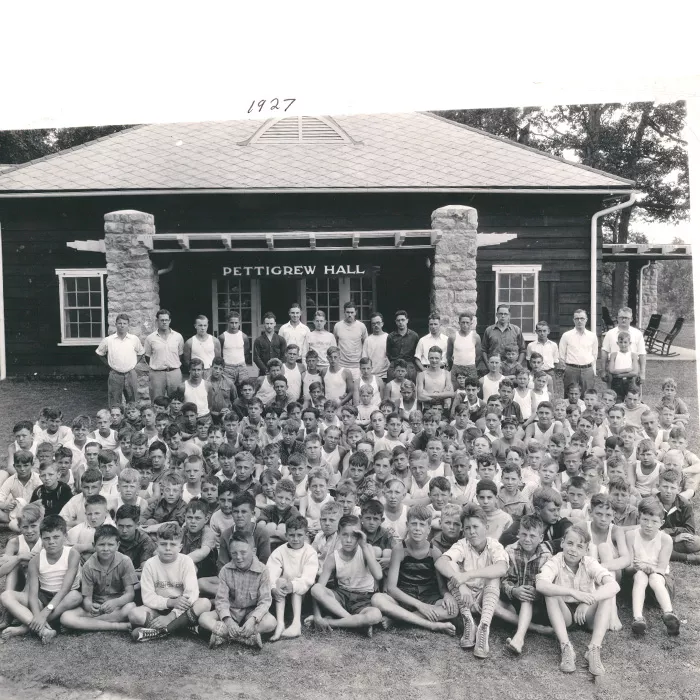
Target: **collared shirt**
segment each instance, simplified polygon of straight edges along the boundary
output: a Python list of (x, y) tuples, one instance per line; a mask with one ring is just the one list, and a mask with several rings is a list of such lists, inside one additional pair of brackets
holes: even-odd
[(505, 328), (501, 328), (498, 324), (494, 324), (486, 328), (482, 337), (482, 352), (488, 357), (497, 354), (501, 354), (505, 346), (512, 345), (517, 346), (519, 353), (525, 352), (525, 343), (521, 329), (513, 324), (509, 323)]
[(99, 560), (96, 553), (91, 555), (82, 567), (82, 593), (84, 597), (89, 597), (97, 604), (101, 604), (108, 600), (120, 597), (125, 592), (127, 585), (135, 585), (138, 581), (138, 577), (134, 569), (134, 565), (129, 557), (116, 551), (112, 562), (105, 566)]
[(425, 366), (429, 366), (428, 354), (431, 347), (436, 346), (441, 348), (442, 352), (442, 356), (441, 365), (444, 366), (446, 360), (448, 341), (448, 336), (444, 334), (440, 333), (437, 339), (431, 334), (427, 334), (419, 339), (415, 352), (415, 357)]
[[(247, 570), (238, 569), (231, 563), (226, 564), (219, 573), (219, 585), (215, 600), (215, 609), (221, 620), (230, 616), (240, 623), (249, 611), (258, 624), (268, 611), (272, 601), (269, 570), (255, 556), (252, 563)], [(247, 612), (243, 617), (236, 615), (236, 611)]]
[[(630, 326), (628, 332), (630, 336), (630, 350), (638, 355), (643, 355), (647, 354), (643, 332), (636, 328)], [(602, 349), (609, 354), (615, 352), (619, 352), (619, 348), (617, 340), (620, 329), (616, 326), (608, 331), (603, 338)]]
[(294, 344), (299, 347), (299, 357), (304, 361), (309, 348), (309, 342), (310, 328), (305, 324), (300, 322), (297, 326), (293, 326), (290, 321), (280, 326), (279, 335), (286, 341), (287, 345)]
[(695, 529), (693, 509), (689, 503), (679, 496), (676, 496), (674, 502), (667, 511), (662, 502), (661, 504), (664, 511), (664, 521), (662, 525), (662, 530), (670, 535), (674, 537), (680, 534), (688, 534), (695, 535)]
[(340, 366), (346, 368), (353, 368), (358, 367), (362, 352), (364, 342), (368, 336), (366, 326), (361, 322), (356, 320), (350, 324), (343, 320), (338, 322), (334, 326), (333, 333), (337, 342), (337, 346), (340, 352)]
[(548, 339), (545, 343), (541, 343), (537, 340), (530, 342), (527, 347), (526, 354), (526, 359), (529, 361), (533, 352), (536, 352), (543, 356), (543, 370), (549, 370), (554, 368), (559, 363), (559, 349), (557, 344), (553, 341)]
[(267, 364), (270, 359), (278, 359), (283, 360), (287, 344), (285, 340), (277, 332), (273, 333), (271, 338), (263, 331), (257, 339), (255, 339), (253, 346), (253, 361), (263, 375), (267, 374), (268, 369)]
[(181, 367), (181, 362), (180, 357), (184, 352), (184, 340), (181, 334), (171, 329), (165, 338), (155, 331), (146, 337), (144, 349), (144, 354), (149, 357), (149, 367), (154, 370), (176, 369)]
[(617, 526), (626, 527), (634, 526), (638, 524), (638, 512), (637, 508), (629, 504), (621, 514), (614, 510), (613, 513), (613, 524)]
[(364, 342), (362, 350), (362, 357), (368, 357), (372, 362), (372, 373), (381, 378), (385, 378), (389, 367), (389, 361), (387, 357), (387, 344), (388, 334), (384, 332), (377, 334), (369, 334)]
[[(460, 573), (484, 568), (502, 562), (508, 564), (509, 560), (504, 548), (497, 540), (487, 537), (484, 549), (479, 553), (464, 537), (455, 543), (444, 555), (456, 564)], [(469, 579), (466, 585), (472, 589), (481, 589), (487, 581), (482, 578)]]
[(513, 598), (513, 588), (528, 585), (535, 588), (536, 578), (542, 567), (552, 556), (550, 549), (543, 543), (539, 544), (534, 553), (527, 555), (522, 549), (519, 542), (506, 546), (505, 550), (509, 559), (509, 567), (506, 575), (501, 582), (502, 589), (509, 598)]
[[(269, 558), (271, 552), (270, 539), (269, 533), (263, 528), (255, 527), (252, 533), (247, 535), (249, 541), (254, 547), (256, 556), (264, 565)], [(236, 530), (235, 525), (223, 531), (220, 538), (217, 565), (220, 571), (230, 561), (229, 544), (231, 537)]]
[(9, 477), (0, 487), (0, 503), (5, 503), (11, 496), (15, 499), (21, 498), (28, 504), (35, 490), (39, 488), (42, 484), (38, 474), (32, 471), (26, 484), (23, 485), (16, 474)]
[(138, 362), (139, 356), (144, 353), (144, 349), (138, 337), (133, 334), (127, 333), (124, 338), (120, 338), (118, 334), (115, 333), (103, 339), (96, 350), (96, 354), (103, 356), (107, 356), (107, 360), (110, 368), (118, 372), (128, 372), (132, 370)]
[[(614, 577), (611, 573), (592, 557), (586, 555), (581, 559), (576, 573), (565, 563), (563, 551), (545, 562), (536, 578), (537, 581), (548, 582), (560, 586), (588, 593), (594, 593), (597, 586), (603, 585), (603, 580), (607, 577)], [(561, 596), (565, 602), (578, 602), (572, 595)]]
[(587, 365), (592, 364), (594, 369), (598, 353), (598, 340), (596, 334), (585, 328), (581, 333), (575, 328), (562, 334), (559, 345), (559, 352), (561, 360), (566, 364), (583, 365)]
[(418, 334), (409, 328), (403, 336), (398, 331), (394, 331), (388, 335), (387, 342), (387, 356), (391, 364), (399, 359), (403, 359), (410, 366), (415, 366), (414, 358), (419, 339)]

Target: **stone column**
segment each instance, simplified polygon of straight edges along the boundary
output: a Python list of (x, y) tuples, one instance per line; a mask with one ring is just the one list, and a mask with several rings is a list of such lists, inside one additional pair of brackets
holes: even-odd
[[(109, 333), (115, 332), (115, 319), (118, 313), (128, 313), (130, 320), (130, 331), (144, 341), (146, 336), (155, 330), (156, 313), (160, 306), (158, 273), (149, 256), (149, 249), (137, 239), (140, 234), (155, 235), (154, 215), (134, 210), (122, 210), (105, 214), (105, 242), (107, 277), (107, 302)], [(145, 363), (141, 362), (136, 366), (139, 377), (139, 397), (148, 399), (148, 370)]]
[(654, 261), (648, 267), (643, 269), (641, 277), (642, 292), (641, 299), (641, 317), (637, 326), (641, 329), (646, 328), (651, 315), (657, 313), (658, 309), (658, 266)]
[(439, 237), (436, 244), (431, 287), (431, 310), (440, 314), (442, 324), (451, 336), (458, 327), (459, 312), (469, 311), (476, 315), (477, 307), (476, 263), (477, 247), (477, 210), (471, 207), (459, 205), (450, 205), (437, 209), (432, 213), (431, 226)]

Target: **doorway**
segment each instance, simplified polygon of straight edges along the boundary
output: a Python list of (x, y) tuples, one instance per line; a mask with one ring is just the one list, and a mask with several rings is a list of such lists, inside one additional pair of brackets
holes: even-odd
[(290, 305), (294, 302), (301, 302), (300, 295), (300, 280), (293, 278), (277, 277), (260, 278), (260, 302), (261, 320), (268, 311), (275, 314), (277, 320), (276, 329), (288, 321), (288, 312)]

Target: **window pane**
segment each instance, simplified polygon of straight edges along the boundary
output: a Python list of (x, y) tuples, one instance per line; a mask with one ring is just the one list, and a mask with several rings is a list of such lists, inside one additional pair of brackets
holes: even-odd
[(521, 286), (529, 288), (534, 288), (534, 274), (530, 273), (526, 274), (525, 273), (522, 277), (523, 281)]
[(511, 288), (522, 288), (522, 274), (512, 274), (514, 275), (509, 275), (510, 279), (510, 284)]
[(512, 289), (511, 292), (510, 298), (511, 302), (519, 303), (522, 302), (522, 291), (519, 289)]
[(534, 302), (534, 289), (527, 289), (527, 288), (523, 290), (523, 301), (526, 302)]

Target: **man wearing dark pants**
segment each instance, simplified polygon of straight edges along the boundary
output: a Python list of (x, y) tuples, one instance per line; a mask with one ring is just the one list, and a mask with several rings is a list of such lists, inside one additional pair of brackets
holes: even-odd
[(156, 315), (157, 329), (146, 338), (144, 348), (144, 354), (150, 369), (149, 376), (151, 401), (159, 396), (170, 396), (182, 383), (182, 374), (181, 369), (184, 350), (184, 340), (182, 335), (170, 328), (170, 312), (161, 308)]
[(574, 313), (574, 328), (562, 334), (559, 345), (560, 364), (559, 371), (563, 373), (564, 390), (566, 394), (570, 385), (575, 383), (580, 385), (582, 393), (595, 387), (595, 370), (598, 352), (598, 340), (596, 334), (585, 327), (588, 319), (586, 311), (578, 308)]
[(394, 378), (394, 366), (397, 359), (404, 359), (407, 365), (407, 378), (415, 383), (418, 370), (423, 372), (423, 367), (415, 356), (416, 349), (419, 341), (419, 336), (414, 331), (409, 329), (407, 312), (399, 309), (395, 314), (396, 331), (390, 333), (387, 339), (387, 355), (390, 365), (387, 375), (388, 381)]
[(110, 368), (108, 380), (108, 407), (121, 406), (125, 395), (127, 402), (135, 401), (137, 394), (137, 378), (135, 367), (144, 351), (142, 344), (137, 336), (128, 332), (129, 324), (128, 314), (120, 313), (115, 318), (116, 333), (110, 335), (102, 340), (96, 351), (101, 361)]

